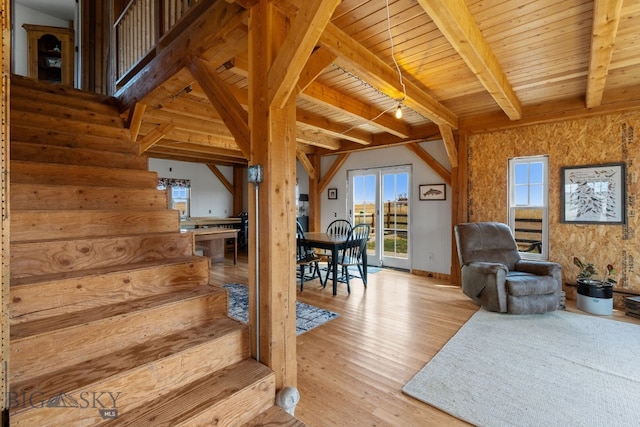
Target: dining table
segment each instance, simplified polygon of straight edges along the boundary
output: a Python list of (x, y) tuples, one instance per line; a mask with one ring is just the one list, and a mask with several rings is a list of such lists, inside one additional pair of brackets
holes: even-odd
[[(337, 267), (339, 251), (346, 247), (349, 235), (331, 235), (324, 232), (304, 232), (304, 238), (307, 246), (318, 249), (322, 249), (331, 251), (331, 260), (333, 275), (333, 295), (337, 295)], [(366, 250), (362, 252), (363, 274), (363, 279), (366, 283), (367, 275), (367, 255)], [(351, 241), (350, 246), (360, 244), (359, 240), (355, 239)]]

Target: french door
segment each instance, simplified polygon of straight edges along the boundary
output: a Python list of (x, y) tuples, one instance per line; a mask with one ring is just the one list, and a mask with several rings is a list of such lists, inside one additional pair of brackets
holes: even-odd
[(410, 269), (410, 214), (409, 197), (411, 166), (396, 166), (390, 167), (361, 170), (353, 170), (348, 172), (348, 187), (349, 191), (348, 200), (348, 213), (353, 224), (366, 223), (371, 226), (371, 236), (367, 249), (368, 265), (385, 266), (406, 269)]

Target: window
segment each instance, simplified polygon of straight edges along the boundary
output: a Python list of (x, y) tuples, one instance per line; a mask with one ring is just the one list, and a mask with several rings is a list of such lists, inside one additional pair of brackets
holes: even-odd
[(542, 156), (513, 158), (509, 160), (509, 225), (515, 237), (520, 252), (523, 258), (534, 259), (548, 259), (548, 157)]

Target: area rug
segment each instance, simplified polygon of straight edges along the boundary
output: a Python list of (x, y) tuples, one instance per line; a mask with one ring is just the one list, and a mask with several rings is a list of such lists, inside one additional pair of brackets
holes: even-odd
[[(296, 335), (299, 335), (323, 324), (339, 316), (337, 313), (311, 305), (296, 301)], [(246, 285), (234, 283), (224, 285), (224, 288), (228, 289), (229, 296), (228, 301), (228, 315), (237, 320), (244, 323), (248, 323), (248, 289)]]
[(402, 389), (405, 393), (470, 423), (482, 426), (623, 426), (638, 425), (640, 394), (640, 325), (626, 323), (582, 314), (559, 311), (542, 315), (506, 315), (479, 310), (450, 340)]

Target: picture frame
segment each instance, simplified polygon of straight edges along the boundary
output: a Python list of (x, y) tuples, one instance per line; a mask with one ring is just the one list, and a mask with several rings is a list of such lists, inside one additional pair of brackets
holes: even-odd
[(446, 200), (446, 184), (442, 183), (443, 184), (427, 184), (419, 185), (419, 200), (425, 201), (432, 200)]
[(611, 163), (607, 164), (561, 167), (561, 222), (577, 224), (610, 224), (617, 225), (626, 223), (626, 163)]
[(329, 188), (328, 191), (328, 199), (331, 200), (336, 200), (338, 197), (338, 192), (337, 188)]

